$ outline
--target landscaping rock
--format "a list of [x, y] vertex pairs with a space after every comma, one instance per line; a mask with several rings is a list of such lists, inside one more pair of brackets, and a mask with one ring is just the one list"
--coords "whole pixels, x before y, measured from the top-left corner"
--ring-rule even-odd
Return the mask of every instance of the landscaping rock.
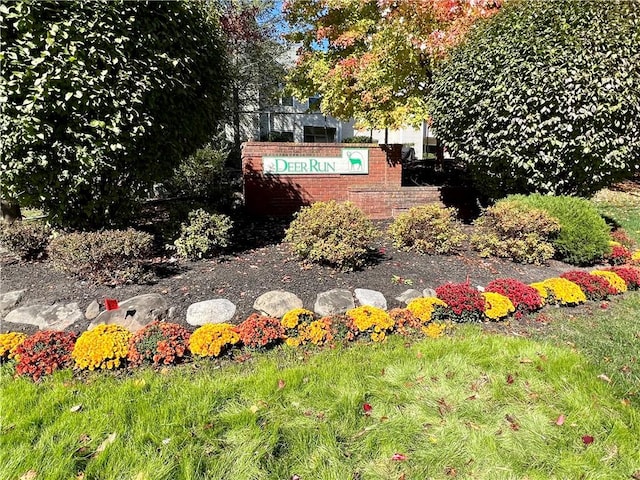
[[209, 323], [226, 323], [233, 319], [236, 312], [236, 305], [227, 299], [214, 299], [195, 303], [188, 307], [186, 315], [186, 320], [188, 324], [195, 326], [200, 326]]
[[112, 310], [104, 311], [97, 316], [89, 326], [89, 330], [100, 324], [115, 324], [123, 326], [132, 332], [135, 332], [155, 320], [163, 320], [168, 318], [168, 312], [169, 308], [163, 296], [159, 294], [147, 294], [130, 298], [120, 303], [118, 309]]
[[318, 294], [314, 307], [315, 313], [321, 316], [325, 316], [344, 313], [350, 309], [355, 308], [355, 304], [353, 296], [349, 290], [343, 289], [333, 289]]
[[397, 297], [394, 299], [402, 303], [406, 304], [410, 303], [413, 299], [419, 298], [423, 296], [422, 292], [419, 291], [415, 289], [408, 289], [401, 294]]
[[95, 319], [100, 313], [100, 306], [97, 300], [95, 300], [89, 304], [85, 312], [85, 315], [86, 319], [91, 320]]
[[368, 305], [387, 310], [387, 303], [386, 299], [382, 293], [374, 290], [366, 289], [355, 289], [354, 294], [360, 305]]
[[253, 305], [253, 308], [268, 316], [280, 318], [290, 310], [299, 308], [303, 308], [303, 301], [297, 296], [290, 292], [279, 290], [266, 292], [256, 299]]
[[17, 305], [23, 297], [26, 290], [16, 290], [4, 293], [0, 295], [0, 318], [3, 316]]
[[434, 289], [430, 288], [425, 288], [422, 293], [424, 297], [437, 297], [436, 291]]
[[49, 330], [62, 331], [68, 328], [76, 322], [85, 319], [77, 303], [45, 305], [35, 305], [20, 307], [8, 313], [3, 321], [13, 323], [35, 325], [41, 330]]

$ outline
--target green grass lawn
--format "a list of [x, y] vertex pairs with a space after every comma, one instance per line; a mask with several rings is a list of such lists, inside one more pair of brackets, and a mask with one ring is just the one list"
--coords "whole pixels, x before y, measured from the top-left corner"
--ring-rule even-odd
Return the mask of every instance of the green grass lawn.
[[[452, 337], [406, 345], [399, 336], [382, 345], [360, 345], [310, 354], [281, 347], [242, 364], [219, 365], [205, 361], [159, 372], [144, 370], [120, 377], [99, 373], [79, 381], [68, 370], [36, 384], [28, 380], [11, 378], [10, 368], [3, 367], [0, 451], [0, 479], [18, 479], [25, 475], [54, 479], [158, 479], [288, 479], [297, 474], [301, 479], [376, 479], [479, 478], [485, 479], [628, 478], [640, 469], [640, 420], [637, 409], [625, 404], [616, 387], [598, 378], [603, 370], [569, 348], [524, 339], [482, 334], [479, 329], [465, 328]], [[365, 403], [373, 407], [367, 416], [363, 408]]]
[[600, 214], [613, 220], [624, 228], [632, 239], [640, 244], [640, 191], [628, 192], [620, 192], [608, 190], [603, 190], [596, 195], [593, 200]]

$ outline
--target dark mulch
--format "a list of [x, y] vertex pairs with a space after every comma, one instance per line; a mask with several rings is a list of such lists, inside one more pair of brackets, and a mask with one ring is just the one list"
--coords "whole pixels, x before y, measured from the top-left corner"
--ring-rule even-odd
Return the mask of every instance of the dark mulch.
[[[286, 246], [280, 242], [287, 221], [275, 219], [244, 219], [237, 224], [240, 234], [236, 240], [237, 250], [215, 259], [192, 262], [159, 260], [156, 265], [159, 276], [155, 282], [145, 285], [124, 285], [113, 287], [95, 284], [65, 275], [53, 269], [48, 262], [22, 263], [7, 255], [0, 256], [1, 292], [23, 289], [27, 291], [20, 305], [51, 304], [58, 302], [77, 302], [83, 310], [94, 300], [102, 302], [104, 298], [115, 298], [121, 301], [140, 294], [161, 293], [176, 310], [173, 321], [186, 325], [186, 310], [191, 303], [214, 298], [227, 298], [238, 306], [236, 321], [241, 321], [253, 311], [252, 305], [256, 298], [267, 291], [280, 289], [296, 293], [303, 301], [305, 306], [312, 309], [318, 292], [335, 288], [366, 288], [380, 291], [386, 296], [390, 308], [402, 306], [394, 298], [410, 287], [417, 289], [434, 288], [446, 282], [469, 282], [473, 285], [484, 285], [497, 277], [512, 277], [528, 283], [549, 278], [573, 267], [553, 260], [546, 266], [523, 265], [495, 258], [483, 259], [470, 249], [453, 256], [421, 256], [394, 248], [387, 237], [377, 243], [378, 252], [371, 266], [355, 272], [342, 272], [328, 267], [303, 265], [294, 257]], [[1, 321], [0, 331], [31, 331], [27, 328]], [[89, 322], [74, 325], [74, 330], [83, 331]]]

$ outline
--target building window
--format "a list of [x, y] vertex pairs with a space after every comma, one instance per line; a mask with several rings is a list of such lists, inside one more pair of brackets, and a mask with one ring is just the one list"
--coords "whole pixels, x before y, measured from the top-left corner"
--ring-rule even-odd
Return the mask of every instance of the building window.
[[293, 97], [291, 96], [283, 96], [282, 98], [281, 96], [280, 102], [281, 106], [285, 106], [292, 107], [293, 105]]
[[308, 102], [308, 110], [311, 112], [320, 112], [320, 108], [321, 98], [319, 97], [309, 97]]
[[304, 126], [304, 142], [309, 143], [334, 143], [335, 141], [336, 128], [323, 127], [309, 126]]

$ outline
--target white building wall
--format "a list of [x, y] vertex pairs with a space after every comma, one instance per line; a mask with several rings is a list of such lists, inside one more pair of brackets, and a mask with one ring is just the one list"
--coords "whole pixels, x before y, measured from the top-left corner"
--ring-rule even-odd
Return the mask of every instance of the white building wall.
[[[413, 147], [417, 158], [427, 158], [433, 155], [432, 151], [437, 144], [437, 139], [430, 130], [426, 122], [423, 122], [419, 128], [406, 127], [402, 129], [398, 129], [394, 130], [390, 129], [385, 133], [385, 129], [376, 129], [372, 130], [362, 129], [356, 129], [354, 135], [359, 136], [370, 136], [380, 144], [388, 143], [391, 144], [402, 144], [408, 147]], [[445, 150], [445, 158], [447, 154]]]

